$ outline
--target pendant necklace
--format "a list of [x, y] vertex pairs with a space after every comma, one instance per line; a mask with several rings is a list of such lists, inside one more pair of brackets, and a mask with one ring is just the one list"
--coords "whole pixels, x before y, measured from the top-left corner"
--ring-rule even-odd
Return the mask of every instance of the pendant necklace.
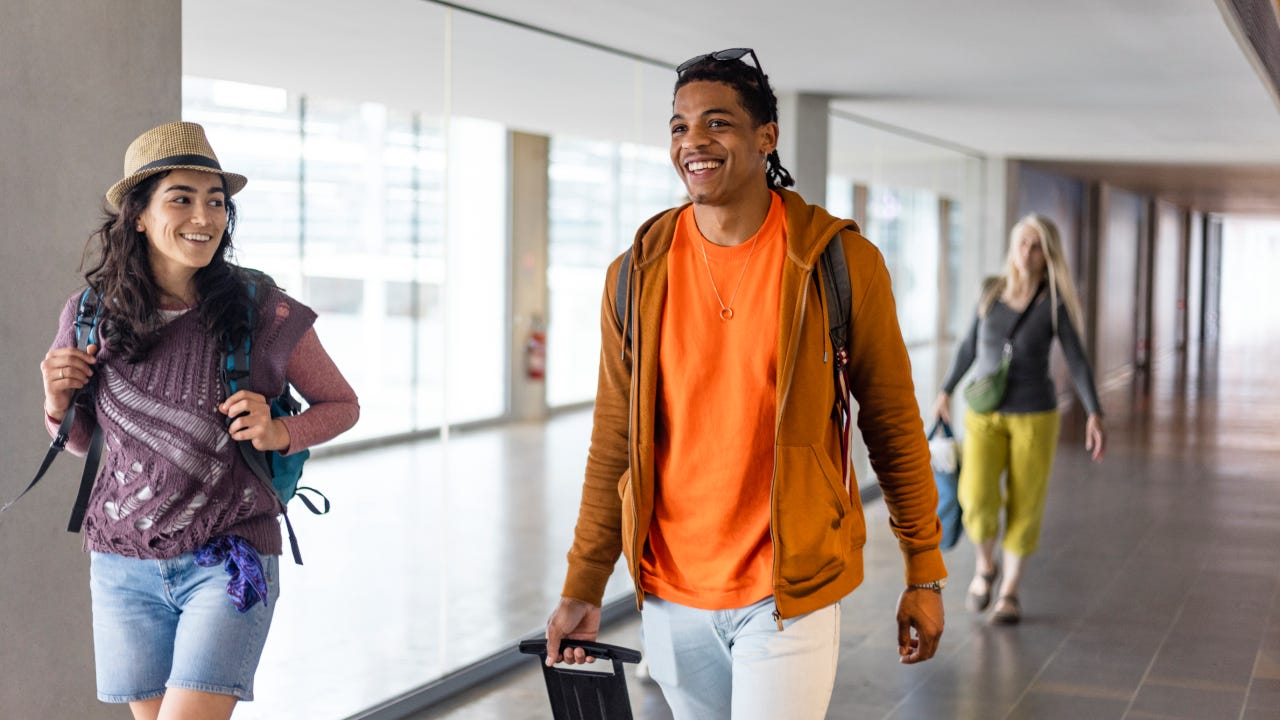
[[709, 241], [703, 238], [701, 243], [699, 244], [712, 288], [720, 308], [720, 316], [722, 320], [731, 320], [734, 316], [733, 305], [742, 282], [748, 265], [752, 256], [760, 233], [756, 233], [753, 237], [751, 246], [728, 304], [724, 302], [719, 292], [712, 274], [707, 254], [704, 246]]

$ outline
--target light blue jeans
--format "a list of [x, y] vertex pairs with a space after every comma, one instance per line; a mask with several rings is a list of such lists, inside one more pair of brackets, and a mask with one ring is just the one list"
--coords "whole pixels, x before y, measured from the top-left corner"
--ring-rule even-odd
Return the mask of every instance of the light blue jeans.
[[642, 615], [642, 635], [650, 676], [659, 684], [676, 720], [778, 720], [821, 720], [826, 714], [834, 684], [840, 641], [840, 607], [837, 603], [796, 618], [786, 619], [780, 632], [772, 615], [775, 607], [772, 596], [740, 609], [712, 611], [695, 609], [646, 595]]
[[253, 700], [253, 681], [279, 595], [278, 555], [260, 556], [268, 585], [268, 606], [258, 603], [244, 613], [238, 612], [226, 590], [228, 576], [221, 564], [208, 568], [196, 564], [191, 553], [167, 560], [144, 560], [96, 552], [91, 554], [91, 583], [96, 674], [99, 700], [111, 703], [135, 702], [162, 696], [167, 686], [235, 696], [241, 700]]

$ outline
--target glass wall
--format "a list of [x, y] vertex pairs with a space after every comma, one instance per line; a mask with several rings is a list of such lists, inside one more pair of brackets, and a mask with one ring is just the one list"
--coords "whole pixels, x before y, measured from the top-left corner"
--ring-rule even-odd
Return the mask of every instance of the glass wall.
[[[841, 109], [838, 102], [830, 115], [828, 207], [835, 214], [857, 219], [866, 237], [881, 251], [892, 279], [900, 326], [910, 355], [917, 398], [923, 414], [930, 413], [958, 335], [966, 329], [973, 310], [961, 299], [975, 297], [983, 269], [968, 259], [978, 254], [983, 161], [981, 157], [872, 125]], [[876, 483], [863, 449], [855, 448], [855, 468], [862, 486]]]
[[909, 347], [932, 343], [937, 339], [936, 322], [942, 298], [938, 294], [938, 266], [940, 250], [940, 224], [938, 195], [928, 190], [873, 186], [869, 188], [865, 233], [878, 246], [884, 257], [892, 282], [903, 337]]
[[547, 403], [554, 407], [594, 400], [599, 351], [600, 303], [607, 265], [631, 244], [636, 229], [656, 212], [680, 203], [684, 192], [665, 149], [626, 143], [586, 140], [558, 135], [552, 138], [549, 167], [549, 305]]
[[[410, 692], [508, 646], [539, 627], [558, 598], [575, 520], [589, 433], [589, 411], [559, 413], [549, 423], [504, 425], [500, 434], [482, 427], [508, 418], [515, 384], [530, 381], [510, 367], [513, 316], [532, 313], [510, 289], [517, 272], [546, 273], [549, 328], [546, 394], [550, 406], [583, 404], [594, 395], [598, 355], [599, 305], [605, 270], [644, 219], [680, 201], [681, 190], [666, 154], [672, 70], [420, 0], [368, 0], [358, 12], [331, 0], [227, 1], [216, 6], [189, 0], [183, 4], [184, 118], [204, 124], [226, 167], [250, 177], [239, 201], [238, 261], [270, 273], [289, 293], [318, 311], [317, 334], [361, 398], [361, 420], [340, 442], [381, 440], [416, 433], [430, 440], [309, 460], [306, 479], [330, 497], [334, 511], [318, 518], [291, 512], [307, 566], [281, 563], [282, 596], [256, 680], [257, 700], [237, 707], [236, 718], [347, 717]], [[512, 256], [512, 194], [512, 136], [516, 132], [549, 137], [547, 259], [531, 266]], [[624, 570], [606, 588], [607, 601], [628, 596], [630, 587]]]
[[1267, 303], [1258, 303], [1259, 291], [1274, 283], [1274, 269], [1280, 266], [1280, 219], [1275, 218], [1240, 216], [1225, 216], [1222, 221], [1222, 276], [1220, 340], [1223, 347], [1231, 347], [1241, 359], [1246, 358], [1261, 372], [1270, 365], [1265, 348], [1274, 347], [1275, 339], [1280, 336], [1280, 313]]
[[[501, 217], [506, 195], [505, 128], [496, 123], [458, 117], [450, 123], [452, 146], [447, 149], [443, 119], [380, 104], [301, 94], [284, 89], [192, 76], [184, 77], [184, 117], [204, 125], [213, 144], [223, 150], [222, 163], [252, 178], [240, 196], [239, 262], [271, 274], [281, 286], [318, 312], [316, 331], [363, 401], [363, 420], [342, 439], [348, 441], [435, 428], [442, 425], [501, 416], [505, 411], [505, 384], [482, 381], [503, 376], [504, 284], [491, 272], [505, 266], [505, 225], [484, 218]], [[486, 318], [490, 333], [468, 333], [469, 322], [445, 343], [444, 288], [453, 282], [457, 301], [473, 303], [466, 313], [473, 321]], [[453, 366], [456, 382], [490, 390], [451, 397], [445, 391], [445, 347], [465, 349], [475, 357]], [[466, 173], [454, 178], [458, 191], [447, 198], [446, 156], [465, 158]], [[457, 211], [455, 250], [446, 239], [446, 217]], [[494, 283], [489, 292], [466, 292], [486, 282]]]
[[[546, 403], [554, 408], [588, 403], [594, 394], [598, 359], [599, 307], [606, 269], [646, 218], [681, 201], [683, 191], [667, 155], [672, 69], [420, 0], [368, 0], [357, 13], [332, 0], [225, 1], [216, 5], [187, 0], [184, 4], [184, 117], [204, 124], [225, 165], [251, 179], [240, 196], [239, 260], [265, 271], [319, 314], [316, 331], [361, 398], [362, 419], [342, 442], [429, 433], [433, 440], [310, 461], [307, 480], [329, 494], [335, 511], [319, 519], [291, 513], [308, 565], [281, 564], [282, 598], [257, 678], [258, 700], [237, 708], [237, 718], [344, 717], [411, 692], [513, 643], [541, 626], [559, 595], [577, 509], [590, 429], [589, 411], [557, 412], [548, 423], [505, 424], [500, 434], [473, 426], [508, 418], [512, 396], [529, 389], [523, 368], [511, 369], [514, 318], [545, 312], [548, 322]], [[834, 211], [857, 218], [889, 262], [922, 394], [935, 391], [937, 328], [946, 311], [936, 282], [941, 267], [972, 240], [973, 159], [869, 131], [835, 116], [831, 135]], [[546, 259], [512, 258], [513, 195], [531, 192], [511, 185], [513, 132], [548, 137]], [[524, 272], [546, 273], [544, 308], [509, 289]], [[628, 598], [632, 588], [624, 570], [606, 587], [605, 602]], [[946, 248], [938, 236], [943, 225], [954, 229]]]

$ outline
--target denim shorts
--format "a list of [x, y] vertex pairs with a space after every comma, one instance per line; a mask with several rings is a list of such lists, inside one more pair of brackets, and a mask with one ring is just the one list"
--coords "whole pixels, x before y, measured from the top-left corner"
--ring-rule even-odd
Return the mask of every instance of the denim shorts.
[[91, 589], [98, 698], [103, 702], [118, 703], [141, 701], [163, 696], [167, 686], [233, 696], [243, 700], [253, 700], [253, 678], [263, 649], [279, 593], [278, 556], [262, 556], [262, 565], [268, 584], [268, 604], [257, 603], [245, 613], [239, 613], [227, 592], [228, 575], [221, 564], [206, 568], [196, 564], [191, 552], [168, 560], [142, 560], [95, 552], [91, 553]]

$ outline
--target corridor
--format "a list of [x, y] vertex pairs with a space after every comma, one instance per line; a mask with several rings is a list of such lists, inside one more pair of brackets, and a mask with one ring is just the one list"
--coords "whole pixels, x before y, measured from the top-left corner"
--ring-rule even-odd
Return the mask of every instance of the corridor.
[[[1181, 367], [1171, 358], [1157, 366], [1146, 391], [1125, 386], [1103, 394], [1110, 440], [1103, 464], [1090, 464], [1083, 449], [1083, 418], [1069, 413], [1065, 418], [1040, 551], [1029, 568], [1023, 592], [1024, 622], [1017, 627], [994, 627], [962, 607], [972, 568], [972, 549], [965, 542], [947, 554], [952, 583], [945, 591], [948, 625], [938, 657], [922, 666], [899, 666], [895, 656], [894, 604], [901, 587], [901, 563], [881, 504], [868, 507], [867, 582], [843, 603], [843, 644], [830, 718], [1013, 720], [1182, 718], [1200, 720], [1273, 720], [1280, 717], [1280, 439], [1280, 386], [1270, 361], [1280, 350], [1272, 345], [1234, 346]], [[551, 717], [540, 674], [532, 661], [519, 670], [414, 718], [529, 720]], [[651, 720], [670, 717], [655, 687], [630, 678], [636, 717]], [[638, 647], [638, 620], [629, 619], [605, 633], [604, 640]]]

